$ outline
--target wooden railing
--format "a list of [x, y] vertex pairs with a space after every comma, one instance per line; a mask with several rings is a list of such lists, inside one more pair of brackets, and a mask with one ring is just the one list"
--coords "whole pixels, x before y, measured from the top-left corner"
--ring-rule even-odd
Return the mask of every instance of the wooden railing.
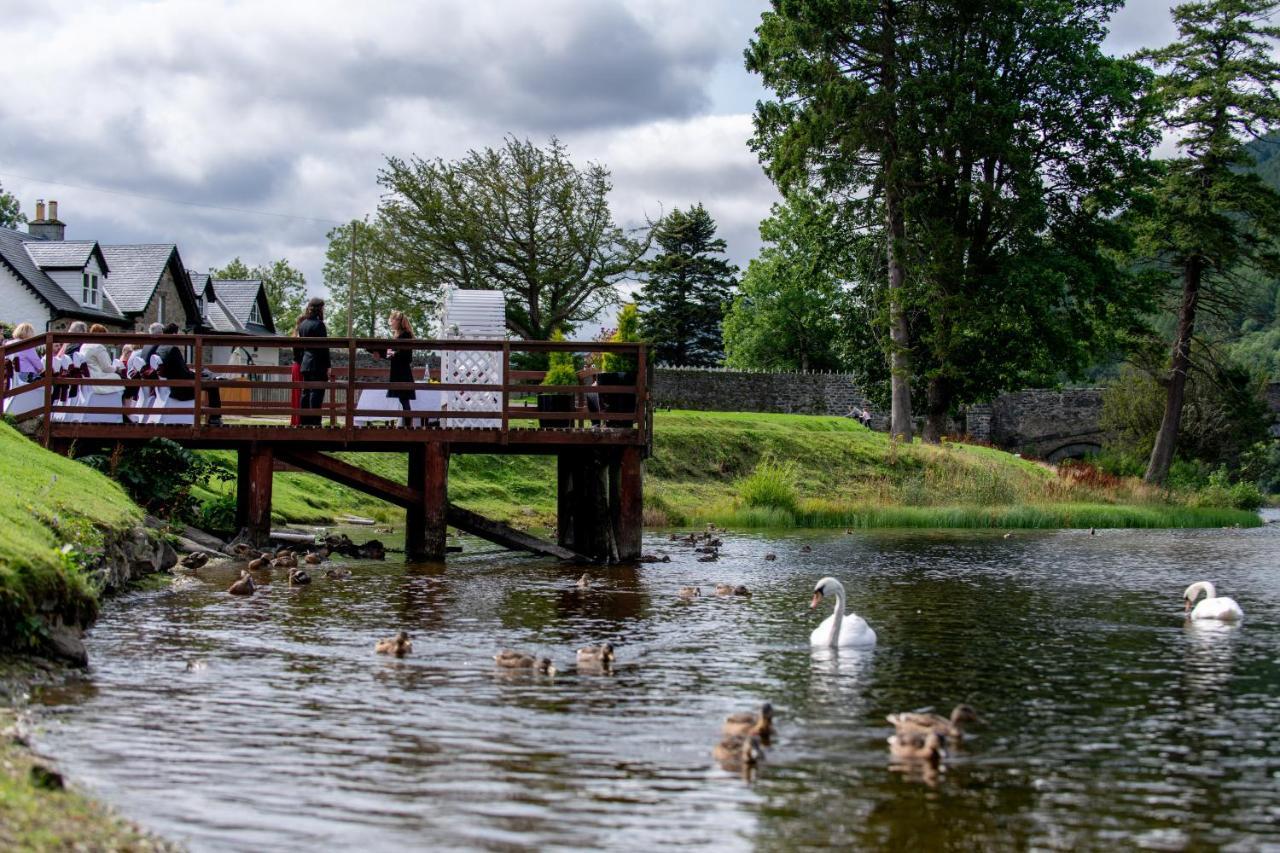
[[[321, 429], [358, 433], [366, 420], [390, 420], [392, 429], [409, 431], [459, 428], [500, 430], [559, 429], [627, 430], [635, 443], [647, 443], [650, 432], [649, 378], [646, 345], [633, 343], [355, 338], [268, 338], [248, 336], [47, 333], [3, 346], [4, 376], [0, 397], [16, 422], [40, 417], [56, 431], [58, 424], [74, 424], [91, 415], [95, 424], [107, 422], [137, 427], [141, 433], [162, 415], [189, 417], [191, 431], [248, 429], [254, 426], [287, 424], [291, 418], [321, 418]], [[90, 378], [55, 369], [55, 355], [65, 346], [103, 344], [114, 359], [127, 344], [137, 353], [150, 345], [182, 348], [191, 378], [127, 377]], [[512, 353], [548, 354], [552, 352], [609, 353], [630, 357], [637, 366], [632, 384], [543, 386], [541, 370], [512, 370]], [[389, 382], [389, 367], [359, 367], [358, 356], [362, 351], [385, 354], [406, 349], [422, 353], [492, 353], [486, 381], [459, 381], [457, 377], [417, 367], [414, 382]], [[209, 358], [214, 349], [289, 350], [295, 347], [344, 355], [346, 364], [330, 368], [323, 380], [293, 380], [288, 366], [220, 363]], [[90, 387], [146, 389], [152, 401], [159, 389], [192, 389], [193, 400], [178, 407], [149, 405], [96, 406], [79, 390]], [[361, 408], [358, 397], [369, 391], [412, 391], [434, 402], [430, 409]], [[540, 411], [527, 400], [537, 394], [574, 395], [570, 411]], [[20, 353], [36, 350], [43, 369], [36, 380], [22, 384], [17, 369]], [[457, 394], [488, 395], [492, 408], [464, 409], [449, 405]], [[294, 406], [290, 395], [309, 389], [324, 390], [320, 407]], [[210, 402], [208, 393], [247, 389], [251, 399]], [[600, 371], [584, 369], [578, 376], [590, 383]], [[618, 402], [634, 401], [620, 410]]]

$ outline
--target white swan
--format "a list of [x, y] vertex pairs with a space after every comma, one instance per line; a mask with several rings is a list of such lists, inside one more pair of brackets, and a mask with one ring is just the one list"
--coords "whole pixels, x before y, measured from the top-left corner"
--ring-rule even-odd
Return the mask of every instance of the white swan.
[[[1225, 597], [1217, 597], [1214, 585], [1206, 580], [1192, 584], [1184, 592], [1185, 609], [1191, 620], [1208, 619], [1226, 621], [1235, 621], [1244, 618], [1243, 611], [1233, 598]], [[1196, 604], [1195, 601], [1202, 592], [1206, 595], [1205, 599]]]
[[833, 595], [836, 601], [833, 613], [823, 621], [811, 634], [811, 645], [827, 647], [844, 646], [875, 646], [877, 636], [864, 619], [853, 613], [845, 614], [845, 591], [843, 585], [837, 580], [831, 577], [825, 577], [816, 584], [811, 604], [811, 609], [816, 608], [825, 596]]

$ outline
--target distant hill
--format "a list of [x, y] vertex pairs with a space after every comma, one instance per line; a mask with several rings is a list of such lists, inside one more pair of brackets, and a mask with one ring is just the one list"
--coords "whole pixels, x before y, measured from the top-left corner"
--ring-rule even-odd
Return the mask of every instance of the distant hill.
[[1280, 131], [1250, 142], [1247, 147], [1256, 160], [1256, 171], [1275, 189], [1280, 190]]

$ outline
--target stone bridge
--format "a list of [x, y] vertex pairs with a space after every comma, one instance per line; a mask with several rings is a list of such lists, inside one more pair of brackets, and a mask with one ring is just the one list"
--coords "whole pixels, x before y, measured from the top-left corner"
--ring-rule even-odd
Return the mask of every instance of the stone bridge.
[[1003, 394], [990, 403], [970, 407], [965, 414], [965, 431], [972, 437], [1021, 454], [1057, 462], [1070, 458], [1079, 458], [1100, 452], [1106, 435], [1101, 427], [1102, 388], [1083, 388], [1057, 391], [1035, 389]]

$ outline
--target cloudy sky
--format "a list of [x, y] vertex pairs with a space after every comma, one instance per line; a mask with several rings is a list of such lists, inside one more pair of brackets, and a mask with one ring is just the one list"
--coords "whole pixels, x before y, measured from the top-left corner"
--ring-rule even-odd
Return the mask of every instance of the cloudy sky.
[[[69, 237], [114, 242], [176, 242], [188, 266], [202, 271], [239, 256], [251, 264], [285, 256], [306, 273], [312, 290], [319, 293], [326, 233], [333, 223], [373, 212], [380, 197], [375, 175], [387, 155], [455, 158], [471, 148], [499, 145], [507, 132], [542, 142], [554, 134], [566, 142], [575, 161], [598, 160], [614, 172], [614, 212], [623, 225], [701, 200], [717, 220], [734, 260], [742, 266], [759, 248], [757, 226], [776, 196], [747, 146], [752, 106], [764, 93], [742, 66], [742, 54], [765, 0], [432, 0], [428, 2], [317, 0], [50, 3], [0, 0], [0, 46], [8, 77], [0, 105], [0, 185], [20, 198], [29, 217], [37, 198], [58, 199]], [[1113, 24], [1109, 48], [1118, 53], [1169, 41], [1168, 0], [1131, 0]]]

